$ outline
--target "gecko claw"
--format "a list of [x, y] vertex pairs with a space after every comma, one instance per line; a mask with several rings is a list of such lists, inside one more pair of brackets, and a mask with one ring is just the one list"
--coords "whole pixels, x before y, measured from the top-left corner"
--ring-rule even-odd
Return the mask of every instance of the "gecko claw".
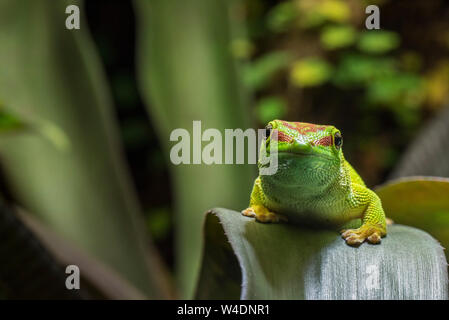
[[256, 214], [252, 208], [250, 207], [246, 209], [242, 211], [241, 210], [242, 215], [249, 217], [255, 217], [256, 215]]
[[257, 206], [247, 208], [241, 212], [243, 216], [254, 217], [258, 222], [267, 223], [278, 223], [282, 221], [287, 222], [287, 218], [282, 215], [278, 214], [275, 213], [270, 211], [266, 208], [265, 207], [256, 205]]
[[362, 225], [359, 229], [354, 229], [342, 230], [342, 237], [348, 245], [355, 246], [362, 244], [365, 240], [372, 244], [379, 244], [381, 241], [381, 237], [385, 236], [385, 232], [380, 228], [376, 226], [368, 225]]

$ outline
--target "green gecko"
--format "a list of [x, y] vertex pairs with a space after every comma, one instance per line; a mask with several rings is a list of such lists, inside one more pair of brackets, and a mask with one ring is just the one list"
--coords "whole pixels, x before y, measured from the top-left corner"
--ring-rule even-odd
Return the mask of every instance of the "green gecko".
[[[386, 220], [380, 199], [374, 192], [367, 187], [359, 175], [345, 159], [342, 150], [343, 139], [339, 130], [333, 126], [275, 120], [266, 125], [265, 139], [259, 152], [269, 155], [272, 142], [277, 132], [278, 170], [273, 175], [260, 175], [255, 181], [250, 200], [250, 206], [242, 211], [243, 215], [252, 217], [261, 222], [278, 222], [282, 220], [289, 220], [303, 224], [322, 226], [346, 227], [358, 222], [359, 228], [340, 231], [343, 237], [348, 245], [359, 245], [366, 240], [371, 243], [376, 244], [381, 242], [381, 237], [386, 236]], [[258, 162], [259, 169], [266, 166]], [[360, 227], [360, 218], [362, 223]]]

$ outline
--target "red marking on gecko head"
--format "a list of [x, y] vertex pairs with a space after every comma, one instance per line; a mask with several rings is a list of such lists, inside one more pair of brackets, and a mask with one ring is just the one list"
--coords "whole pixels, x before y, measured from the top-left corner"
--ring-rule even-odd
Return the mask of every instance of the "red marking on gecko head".
[[317, 125], [309, 123], [301, 122], [293, 122], [281, 121], [282, 125], [286, 127], [296, 131], [301, 134], [305, 134], [310, 132], [314, 132], [321, 131], [326, 129], [326, 126], [321, 125]]
[[331, 146], [332, 144], [332, 137], [330, 136], [326, 136], [316, 141], [314, 141], [315, 145], [327, 146]]
[[277, 132], [277, 141], [282, 142], [289, 142], [293, 140], [292, 138], [283, 132], [278, 130], [276, 130]]

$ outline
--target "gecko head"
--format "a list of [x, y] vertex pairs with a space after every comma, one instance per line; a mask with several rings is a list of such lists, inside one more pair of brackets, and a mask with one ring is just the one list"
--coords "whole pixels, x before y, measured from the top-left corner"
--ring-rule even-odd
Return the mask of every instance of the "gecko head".
[[[326, 170], [329, 174], [338, 172], [343, 158], [342, 148], [343, 142], [342, 134], [336, 127], [329, 125], [319, 125], [302, 122], [291, 122], [280, 120], [274, 120], [269, 122], [265, 128], [265, 140], [261, 147], [261, 152], [266, 152], [267, 155], [273, 154], [277, 154], [278, 158], [279, 168], [277, 174], [280, 177], [285, 176], [283, 180], [287, 179], [293, 183], [293, 180], [299, 180], [299, 183], [303, 183], [309, 179], [316, 178], [314, 175], [322, 173]], [[323, 173], [323, 177], [327, 175]]]
[[326, 157], [332, 159], [337, 159], [342, 151], [343, 139], [340, 130], [330, 125], [319, 125], [302, 122], [289, 122], [281, 120], [273, 120], [266, 125], [265, 130], [265, 145], [267, 152], [270, 152], [270, 148], [276, 140], [279, 155], [284, 154], [290, 155]]

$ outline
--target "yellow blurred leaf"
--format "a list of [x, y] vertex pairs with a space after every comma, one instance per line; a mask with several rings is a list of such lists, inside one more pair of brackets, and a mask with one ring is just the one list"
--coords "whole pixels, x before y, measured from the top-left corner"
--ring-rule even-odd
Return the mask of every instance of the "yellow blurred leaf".
[[[428, 232], [439, 241], [446, 249], [449, 245], [449, 178], [417, 176], [419, 177], [408, 177], [390, 181], [385, 184], [378, 187], [375, 190], [382, 202], [383, 207], [387, 216], [397, 223], [416, 227]], [[449, 253], [446, 251], [446, 256], [449, 257]]]
[[320, 85], [328, 80], [331, 74], [332, 69], [331, 65], [324, 60], [320, 58], [314, 57], [302, 59], [293, 63], [291, 70], [290, 78], [292, 83], [297, 86], [302, 87], [308, 87]]
[[320, 36], [320, 40], [325, 49], [331, 50], [340, 48], [345, 47], [351, 45], [355, 41], [357, 34], [353, 27], [349, 25], [343, 25], [339, 26], [329, 26], [324, 28]]
[[351, 15], [351, 11], [348, 5], [345, 1], [339, 0], [299, 0], [296, 2], [299, 12], [300, 12], [300, 16], [298, 21], [299, 25], [306, 28], [319, 26], [327, 21], [333, 22], [342, 23], [349, 21]]
[[322, 1], [318, 8], [319, 8], [319, 12], [329, 20], [336, 22], [345, 22], [349, 20], [350, 16], [350, 9], [347, 3], [343, 1], [339, 0], [326, 0]]
[[231, 43], [231, 51], [234, 57], [241, 59], [249, 58], [252, 54], [254, 51], [254, 47], [252, 43], [247, 39], [243, 38], [237, 38], [239, 39], [234, 39]]
[[449, 97], [449, 60], [444, 60], [439, 63], [426, 77], [426, 83], [427, 103], [433, 107], [437, 108], [441, 106], [446, 102]]

